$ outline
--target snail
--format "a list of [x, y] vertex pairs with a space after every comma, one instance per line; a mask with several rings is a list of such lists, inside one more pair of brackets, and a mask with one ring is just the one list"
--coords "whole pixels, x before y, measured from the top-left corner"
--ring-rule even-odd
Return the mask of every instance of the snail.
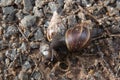
[[64, 35], [59, 33], [53, 34], [56, 35], [52, 38], [51, 45], [50, 43], [51, 48], [57, 51], [65, 51], [66, 50], [74, 52], [79, 51], [87, 45], [88, 45], [89, 41], [90, 43], [91, 34], [90, 25], [88, 23], [84, 22], [84, 23], [79, 24], [74, 27], [72, 27], [67, 30], [66, 31]]

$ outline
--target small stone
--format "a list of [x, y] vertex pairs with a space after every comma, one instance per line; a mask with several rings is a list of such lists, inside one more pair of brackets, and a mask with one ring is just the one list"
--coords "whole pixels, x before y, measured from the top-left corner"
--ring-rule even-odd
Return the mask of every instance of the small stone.
[[3, 28], [4, 27], [0, 26], [0, 35], [4, 34], [3, 33]]
[[49, 58], [50, 54], [49, 49], [50, 49], [48, 44], [45, 43], [41, 43], [40, 46], [40, 55], [41, 53], [44, 57]]
[[10, 62], [10, 61], [7, 57], [5, 60], [6, 65], [9, 66]]
[[20, 48], [22, 52], [26, 52], [27, 50], [27, 46], [25, 42], [22, 43]]
[[7, 15], [10, 14], [11, 14], [15, 11], [13, 6], [9, 6], [11, 7], [4, 7], [2, 8], [3, 14]]
[[46, 29], [49, 25], [49, 21], [46, 21], [44, 25], [44, 26]]
[[86, 20], [84, 13], [80, 12], [79, 11], [78, 16], [80, 19], [82, 21]]
[[44, 10], [37, 8], [39, 7], [34, 7], [33, 11], [34, 15], [40, 18], [44, 16], [43, 11]]
[[7, 50], [5, 54], [5, 56], [11, 59], [11, 60], [15, 60], [14, 59], [17, 53], [16, 49], [11, 49], [13, 50]]
[[65, 5], [64, 4], [64, 0], [57, 0], [58, 4], [61, 6]]
[[6, 15], [3, 17], [3, 21], [8, 22], [16, 22], [15, 12], [12, 13], [8, 15]]
[[17, 26], [16, 28], [13, 24], [12, 26], [8, 26], [8, 27], [5, 34], [4, 33], [4, 37], [10, 37], [10, 36], [15, 34], [19, 32], [18, 31]]
[[13, 6], [9, 6], [11, 7], [3, 7], [2, 10], [4, 15], [3, 16], [3, 20], [7, 22], [9, 21], [10, 22], [15, 21], [15, 10]]
[[120, 0], [117, 0], [116, 3], [117, 6], [116, 7], [119, 11], [120, 9]]
[[21, 70], [18, 76], [19, 79], [22, 80], [28, 80], [28, 74], [26, 72], [22, 71]]
[[31, 1], [32, 0], [23, 0], [23, 4], [24, 8], [23, 10], [25, 13], [29, 13], [32, 9], [33, 7]]
[[41, 80], [42, 76], [43, 75], [39, 72], [34, 72], [33, 74], [33, 78], [36, 80]]
[[44, 5], [44, 0], [36, 0], [35, 3], [36, 7], [41, 8], [42, 8], [43, 3]]
[[10, 45], [8, 43], [2, 40], [0, 42], [0, 50], [2, 50], [8, 47]]
[[57, 11], [58, 5], [54, 2], [49, 2], [48, 6], [49, 6], [52, 12]]
[[16, 4], [20, 4], [22, 0], [15, 0], [14, 4], [15, 3]]
[[71, 15], [67, 17], [68, 19], [68, 25], [69, 27], [73, 27], [77, 22], [76, 17], [75, 15]]
[[42, 33], [40, 28], [39, 27], [37, 31], [36, 31], [34, 35], [35, 41], [41, 41], [43, 38], [43, 33]]
[[0, 6], [8, 6], [12, 4], [14, 0], [0, 0]]
[[90, 2], [87, 0], [82, 0], [81, 3], [82, 6], [89, 7], [91, 6]]
[[28, 37], [29, 37], [30, 33], [31, 32], [27, 29], [25, 29], [24, 32], [25, 36]]
[[16, 13], [16, 17], [20, 20], [24, 18], [24, 15], [22, 11], [20, 10]]
[[31, 68], [31, 66], [29, 62], [27, 60], [22, 67], [22, 70], [25, 71], [26, 71]]
[[13, 48], [17, 48], [18, 46], [18, 44], [16, 43], [12, 43], [11, 47]]
[[39, 48], [39, 43], [35, 42], [30, 42], [30, 47], [33, 49]]
[[0, 52], [0, 60], [1, 62], [4, 58], [4, 53]]
[[30, 27], [32, 27], [36, 22], [36, 17], [31, 15], [28, 15], [24, 17], [21, 21], [21, 26], [25, 28]]

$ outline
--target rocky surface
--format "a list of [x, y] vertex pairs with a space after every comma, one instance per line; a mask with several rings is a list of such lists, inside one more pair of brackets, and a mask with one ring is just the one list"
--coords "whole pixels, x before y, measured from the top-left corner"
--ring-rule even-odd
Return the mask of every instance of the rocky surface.
[[[0, 80], [120, 80], [120, 0], [64, 0], [0, 0]], [[62, 37], [66, 30], [85, 21], [90, 22], [90, 29], [95, 30], [92, 34], [94, 37], [91, 38], [91, 42], [84, 48], [79, 52], [73, 53], [75, 52], [63, 51], [66, 50], [61, 48], [60, 47], [61, 51], [57, 51], [53, 50], [51, 46], [51, 42], [47, 38], [47, 28], [51, 26], [60, 27], [56, 29], [52, 29], [55, 27], [50, 28], [51, 30], [62, 31]], [[59, 14], [55, 17], [53, 16], [54, 12], [55, 13]], [[57, 38], [59, 39], [59, 35]]]

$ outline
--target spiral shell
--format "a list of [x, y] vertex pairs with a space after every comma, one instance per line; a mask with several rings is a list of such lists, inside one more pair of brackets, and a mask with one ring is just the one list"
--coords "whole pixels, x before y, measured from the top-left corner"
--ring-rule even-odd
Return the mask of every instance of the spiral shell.
[[91, 36], [89, 28], [87, 27], [89, 27], [88, 24], [84, 23], [83, 23], [79, 25], [78, 25], [67, 30], [65, 35], [65, 39], [66, 45], [69, 51], [77, 51], [81, 50], [84, 46], [86, 46], [90, 39], [90, 34]]

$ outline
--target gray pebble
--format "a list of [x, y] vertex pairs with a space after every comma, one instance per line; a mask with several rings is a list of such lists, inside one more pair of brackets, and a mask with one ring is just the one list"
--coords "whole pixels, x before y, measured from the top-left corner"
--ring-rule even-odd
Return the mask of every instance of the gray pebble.
[[34, 7], [33, 10], [34, 15], [41, 18], [42, 17], [44, 16], [43, 11], [42, 9], [38, 9], [38, 7]]
[[26, 61], [22, 67], [22, 70], [25, 71], [26, 71], [31, 68], [31, 66], [29, 62], [30, 61]]
[[5, 54], [5, 56], [11, 59], [11, 60], [15, 60], [14, 59], [17, 53], [16, 49], [11, 49], [13, 50], [7, 50]]
[[15, 0], [14, 3], [16, 4], [20, 4], [22, 0]]
[[49, 21], [45, 21], [44, 27], [47, 28], [49, 25]]
[[39, 72], [34, 72], [33, 74], [33, 78], [36, 80], [41, 80], [42, 76], [43, 75]]
[[23, 0], [23, 4], [24, 8], [23, 10], [25, 13], [29, 13], [32, 9], [33, 7], [31, 1], [32, 0]]
[[43, 33], [42, 33], [40, 28], [39, 27], [37, 31], [36, 31], [34, 35], [35, 41], [41, 41], [43, 38]]
[[88, 0], [82, 0], [81, 3], [82, 6], [89, 7], [92, 5], [90, 4], [92, 3], [88, 2]]
[[85, 20], [86, 20], [84, 13], [80, 12], [78, 14], [79, 19], [84, 21]]
[[25, 42], [23, 42], [20, 47], [21, 51], [23, 52], [27, 51], [27, 46]]
[[39, 48], [39, 43], [31, 42], [30, 43], [30, 47], [33, 49]]
[[7, 58], [5, 59], [5, 63], [8, 67], [10, 63], [10, 59]]
[[57, 3], [60, 5], [58, 6], [63, 6], [64, 4], [64, 0], [57, 0]]
[[44, 1], [42, 0], [36, 0], [35, 2], [35, 6], [41, 8], [44, 3]]
[[14, 7], [12, 6], [8, 7], [2, 7], [3, 13], [3, 14], [7, 15], [13, 13], [14, 11]]
[[119, 11], [120, 9], [120, 0], [117, 0], [116, 3], [117, 6], [116, 7]]
[[57, 11], [58, 7], [58, 5], [54, 2], [49, 2], [48, 6], [49, 6], [52, 12]]
[[26, 37], [29, 37], [30, 33], [31, 32], [27, 29], [23, 31], [25, 32], [24, 33]]
[[10, 45], [8, 43], [2, 40], [0, 42], [0, 50], [2, 50], [8, 47]]
[[50, 49], [48, 44], [44, 43], [41, 43], [40, 46], [40, 55], [41, 53], [44, 57], [48, 58], [50, 54], [49, 49]]
[[68, 25], [69, 27], [73, 27], [77, 22], [76, 17], [75, 15], [71, 15], [67, 17], [68, 19]]
[[12, 26], [8, 26], [8, 27], [5, 34], [4, 33], [4, 37], [10, 37], [10, 36], [15, 34], [19, 32], [18, 31], [17, 26], [16, 28], [13, 24]]
[[26, 72], [22, 71], [21, 70], [18, 76], [19, 80], [30, 80], [28, 78], [28, 74]]
[[8, 6], [12, 4], [14, 0], [0, 0], [0, 6]]
[[23, 10], [19, 10], [16, 14], [16, 16], [19, 20], [23, 19], [24, 15], [22, 11]]
[[25, 28], [32, 27], [36, 22], [36, 17], [31, 15], [28, 15], [24, 17], [21, 21], [21, 26]]

